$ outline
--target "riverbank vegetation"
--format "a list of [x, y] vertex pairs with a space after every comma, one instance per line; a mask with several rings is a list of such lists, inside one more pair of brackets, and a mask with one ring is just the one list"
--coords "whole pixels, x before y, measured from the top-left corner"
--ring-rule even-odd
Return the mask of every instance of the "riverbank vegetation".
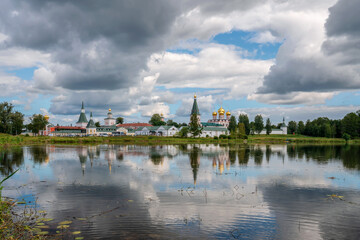
[[[304, 143], [315, 144], [319, 143], [332, 144], [344, 144], [347, 142], [341, 138], [309, 137], [301, 135], [249, 135], [247, 139], [237, 138], [231, 136], [223, 136], [212, 138], [193, 138], [171, 137], [147, 136], [132, 136], [110, 137], [57, 137], [35, 136], [37, 137], [29, 136], [13, 136], [6, 134], [0, 134], [0, 145], [2, 146], [44, 144], [142, 144], [151, 144], [155, 145], [164, 144], [181, 144], [204, 143], [234, 143], [238, 144], [251, 143], [277, 144], [294, 143]], [[347, 141], [350, 144], [360, 144], [360, 139], [355, 139]]]

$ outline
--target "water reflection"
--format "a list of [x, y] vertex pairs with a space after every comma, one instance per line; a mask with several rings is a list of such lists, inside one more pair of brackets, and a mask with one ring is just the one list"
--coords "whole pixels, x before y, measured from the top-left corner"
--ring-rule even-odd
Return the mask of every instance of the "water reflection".
[[[18, 175], [6, 183], [5, 194], [17, 197], [32, 194], [38, 199], [39, 207], [46, 209], [50, 217], [56, 218], [57, 222], [78, 217], [89, 217], [87, 224], [74, 220], [73, 230], [82, 230], [85, 237], [92, 238], [186, 238], [198, 238], [301, 239], [358, 239], [360, 232], [359, 226], [360, 202], [359, 146], [245, 145], [193, 145], [154, 146], [118, 145], [76, 146], [33, 146], [9, 149], [1, 151], [1, 175], [5, 176], [17, 168], [21, 169]], [[343, 200], [328, 197], [333, 194], [345, 197]], [[56, 223], [50, 223], [50, 227], [56, 228]]]

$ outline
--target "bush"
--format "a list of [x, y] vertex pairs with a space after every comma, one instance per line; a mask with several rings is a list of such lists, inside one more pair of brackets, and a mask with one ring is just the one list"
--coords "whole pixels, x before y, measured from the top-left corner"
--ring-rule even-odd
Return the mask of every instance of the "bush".
[[227, 139], [229, 137], [227, 135], [223, 134], [222, 134], [218, 137], [221, 139]]
[[206, 135], [206, 138], [209, 138], [209, 135]]
[[213, 137], [215, 138], [213, 139], [218, 140], [218, 137], [216, 136]]

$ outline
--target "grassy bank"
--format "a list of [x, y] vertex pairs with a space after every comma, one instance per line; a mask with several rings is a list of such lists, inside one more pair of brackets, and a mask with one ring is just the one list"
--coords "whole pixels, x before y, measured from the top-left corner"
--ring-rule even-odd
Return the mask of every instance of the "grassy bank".
[[[115, 137], [50, 137], [40, 136], [36, 137], [16, 136], [12, 136], [5, 134], [0, 134], [0, 145], [4, 146], [9, 145], [20, 145], [43, 144], [131, 144], [148, 145], [171, 144], [181, 144], [204, 143], [222, 143], [240, 144], [244, 143], [269, 144], [301, 143], [312, 144], [345, 144], [345, 139], [333, 138], [310, 137], [299, 135], [250, 135], [247, 140], [241, 139], [224, 139], [202, 138], [186, 138], [168, 137], [146, 136], [139, 136], [131, 137], [133, 136]], [[350, 140], [348, 144], [360, 144], [360, 139]]]

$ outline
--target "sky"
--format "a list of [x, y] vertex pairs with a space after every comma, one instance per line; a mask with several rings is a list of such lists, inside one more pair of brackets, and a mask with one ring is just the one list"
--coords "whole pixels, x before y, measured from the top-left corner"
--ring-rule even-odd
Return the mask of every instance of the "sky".
[[123, 117], [126, 122], [148, 122], [152, 114], [158, 113], [177, 122], [188, 122], [194, 95], [196, 93], [202, 121], [207, 121], [221, 106], [237, 117], [240, 113], [247, 113], [251, 121], [258, 113], [276, 123], [281, 122], [283, 117], [288, 121], [300, 121], [324, 116], [334, 119], [341, 119], [345, 114], [360, 110], [360, 0], [304, 0], [300, 1], [274, 0], [185, 0], [181, 1], [157, 0], [138, 1], [114, 0], [101, 1], [93, 0], [64, 1], [50, 0], [1, 0], [0, 6], [0, 101], [10, 102], [27, 117], [33, 114], [49, 114], [51, 123], [65, 125], [75, 124], [79, 116], [82, 101], [84, 101], [87, 116], [92, 112], [96, 121], [103, 121], [110, 107], [115, 117]]

